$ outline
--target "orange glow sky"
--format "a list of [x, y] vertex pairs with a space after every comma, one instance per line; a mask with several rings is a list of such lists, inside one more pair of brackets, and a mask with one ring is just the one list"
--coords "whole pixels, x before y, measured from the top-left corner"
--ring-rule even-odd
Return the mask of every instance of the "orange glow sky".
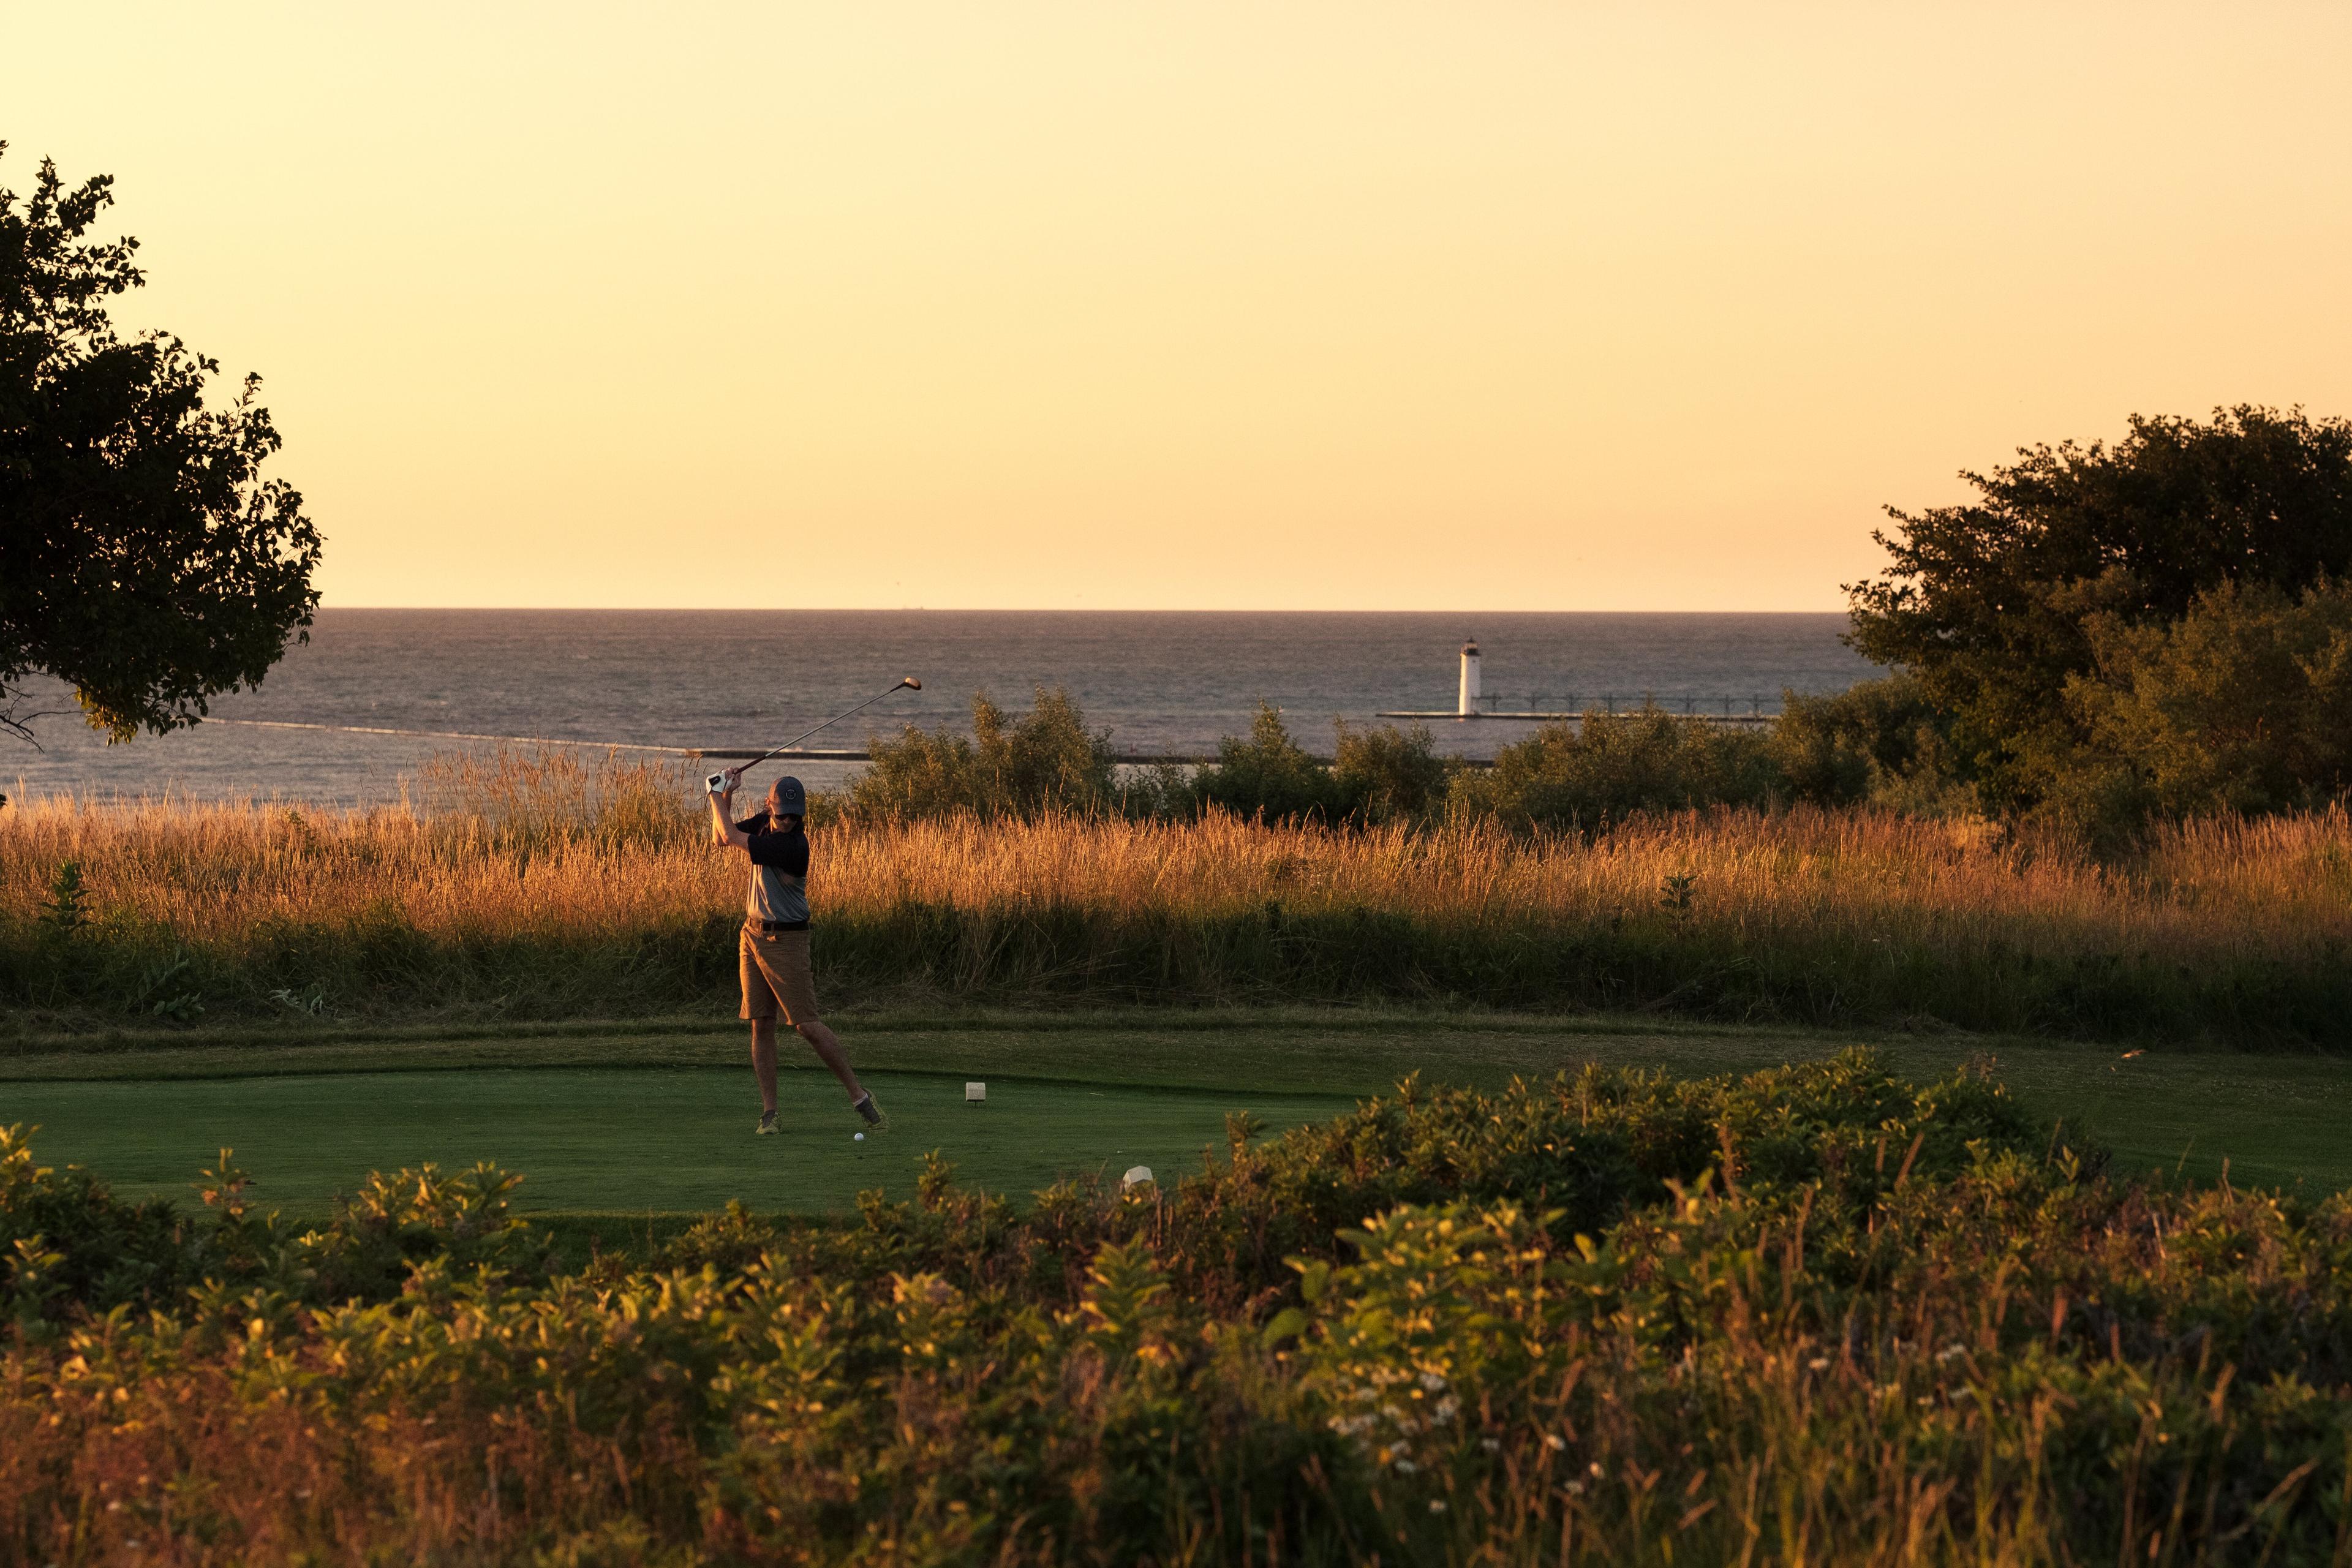
[[1954, 500], [1957, 468], [2000, 462], [2022, 441], [2116, 436], [2126, 415], [2254, 401], [2352, 416], [2352, 5], [2318, 5], [1311, 3], [1299, 0], [621, 6], [586, 3], [118, 5], [14, 6], [0, 30], [0, 184], [26, 191], [39, 158], [119, 177], [115, 226], [140, 236], [152, 282], [120, 319], [169, 326], [235, 373], [257, 369], [330, 550], [320, 580], [331, 605], [1678, 609], [1833, 609], [1841, 582], [1874, 570], [1875, 507]]

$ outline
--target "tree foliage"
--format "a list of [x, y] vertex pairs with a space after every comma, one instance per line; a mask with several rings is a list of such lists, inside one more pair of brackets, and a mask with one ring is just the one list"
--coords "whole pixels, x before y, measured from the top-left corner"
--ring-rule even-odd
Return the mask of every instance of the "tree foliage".
[[2076, 816], [2097, 824], [2126, 824], [2153, 810], [2181, 816], [2224, 811], [2254, 814], [2319, 805], [2352, 789], [2352, 585], [2325, 580], [2298, 596], [2269, 584], [2228, 583], [2200, 594], [2181, 619], [2157, 626], [2103, 613], [2085, 621], [2095, 668], [2067, 684], [2067, 708], [2087, 738], [2056, 786]]
[[124, 338], [108, 317], [110, 301], [143, 284], [133, 239], [92, 240], [89, 231], [112, 198], [110, 177], [96, 176], [69, 191], [46, 160], [26, 199], [0, 187], [0, 722], [26, 733], [18, 708], [27, 676], [43, 672], [72, 684], [89, 723], [119, 741], [194, 723], [215, 694], [258, 683], [310, 617], [319, 597], [310, 582], [321, 543], [295, 489], [260, 471], [281, 443], [250, 374], [226, 405], [207, 407], [206, 394], [219, 364], [161, 331]]
[[1933, 816], [1973, 813], [1979, 801], [1953, 742], [1951, 718], [1930, 702], [1916, 676], [1898, 671], [1826, 696], [1785, 692], [1783, 711], [1773, 729], [1772, 746], [1787, 774], [1790, 799], [1841, 805], [1867, 800], [1900, 810]]
[[1908, 671], [1930, 705], [1949, 718], [1954, 746], [1988, 806], [2030, 805], [2046, 797], [2088, 739], [2085, 712], [2068, 701], [2069, 683], [2097, 672], [2102, 636], [2112, 647], [2127, 632], [2166, 626], [2187, 616], [2200, 595], [2231, 584], [2265, 584], [2291, 595], [2352, 570], [2352, 423], [2243, 405], [2215, 412], [2210, 421], [2135, 416], [2121, 443], [2027, 447], [2015, 464], [1962, 476], [1979, 492], [1972, 502], [1909, 513], [1889, 508], [1896, 530], [1875, 535], [1894, 559], [1877, 580], [1847, 585], [1853, 609], [1850, 643], [1867, 657]]

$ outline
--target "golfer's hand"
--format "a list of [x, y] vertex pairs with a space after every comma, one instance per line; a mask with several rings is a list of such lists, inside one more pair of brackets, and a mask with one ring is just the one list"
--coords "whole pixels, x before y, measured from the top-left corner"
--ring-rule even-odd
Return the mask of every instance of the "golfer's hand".
[[743, 769], [739, 766], [723, 770], [723, 784], [721, 793], [725, 795], [731, 796], [739, 787]]

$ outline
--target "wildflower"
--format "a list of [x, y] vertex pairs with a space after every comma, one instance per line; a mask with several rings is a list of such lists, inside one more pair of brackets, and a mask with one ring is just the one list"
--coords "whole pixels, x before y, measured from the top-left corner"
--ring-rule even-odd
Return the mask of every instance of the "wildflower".
[[1490, 1437], [1480, 1439], [1480, 1446], [1483, 1450], [1489, 1453], [1498, 1452], [1501, 1445], [1498, 1441]]
[[1585, 1484], [1581, 1481], [1570, 1481], [1563, 1489], [1566, 1494], [1572, 1498], [1580, 1497], [1585, 1489]]
[[1409, 1476], [1417, 1473], [1419, 1466], [1409, 1458], [1400, 1458], [1394, 1461], [1394, 1467], [1399, 1473]]
[[1596, 1479], [1601, 1479], [1604, 1474], [1602, 1467], [1595, 1460], [1589, 1465], [1590, 1474]]
[[1966, 1353], [1966, 1347], [1958, 1342], [1948, 1345], [1937, 1353], [1936, 1360], [1940, 1363], [1946, 1363]]
[[1446, 1504], [1441, 1500], [1432, 1500], [1428, 1506], [1429, 1512], [1433, 1514], [1444, 1514], [1446, 1510]]
[[1554, 1434], [1546, 1434], [1543, 1440], [1547, 1447], [1555, 1451], [1564, 1450], [1566, 1445], [1561, 1437]]
[[1422, 1387], [1425, 1390], [1433, 1393], [1446, 1387], [1446, 1380], [1439, 1374], [1424, 1372], [1420, 1378]]
[[1811, 1358], [1807, 1364], [1810, 1369], [1816, 1372], [1824, 1370], [1831, 1364], [1830, 1358], [1824, 1355]]

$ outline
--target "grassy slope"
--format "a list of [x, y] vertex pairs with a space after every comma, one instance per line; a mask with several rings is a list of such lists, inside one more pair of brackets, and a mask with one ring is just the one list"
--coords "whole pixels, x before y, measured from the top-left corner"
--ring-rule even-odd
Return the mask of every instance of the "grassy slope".
[[[128, 1190], [176, 1193], [224, 1142], [289, 1209], [312, 1208], [370, 1168], [488, 1158], [530, 1175], [525, 1206], [543, 1212], [637, 1214], [713, 1208], [733, 1195], [770, 1210], [838, 1210], [862, 1187], [908, 1192], [921, 1153], [939, 1147], [973, 1184], [1021, 1193], [1065, 1170], [1184, 1169], [1221, 1133], [1225, 1112], [1246, 1107], [1276, 1127], [1319, 1115], [1418, 1068], [1432, 1079], [1487, 1084], [1605, 1059], [1703, 1072], [1741, 1071], [1866, 1042], [1883, 1047], [1906, 1074], [1926, 1078], [1987, 1053], [2027, 1102], [2112, 1147], [2125, 1164], [2217, 1177], [2226, 1158], [2233, 1179], [2318, 1189], [2352, 1185], [2352, 1146], [2341, 1136], [2339, 1107], [2352, 1100], [2352, 1062], [2324, 1057], [2153, 1050], [2126, 1059], [2115, 1049], [2026, 1042], [1575, 1021], [1306, 1013], [1164, 1014], [845, 1020], [847, 1043], [895, 1114], [894, 1134], [858, 1146], [832, 1082], [788, 1049], [787, 1136], [759, 1142], [748, 1136], [753, 1100], [739, 1036], [701, 1022], [534, 1032], [395, 1033], [320, 1039], [185, 1037], [21, 1046], [0, 1058], [0, 1121], [39, 1121], [44, 1158], [94, 1165]], [[964, 1079], [991, 1081], [985, 1109], [961, 1103]]]

